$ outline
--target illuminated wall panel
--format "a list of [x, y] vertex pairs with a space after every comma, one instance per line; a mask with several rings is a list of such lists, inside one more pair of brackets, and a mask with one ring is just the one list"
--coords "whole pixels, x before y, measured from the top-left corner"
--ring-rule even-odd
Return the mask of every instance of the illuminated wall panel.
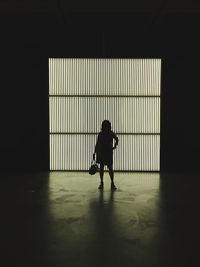
[[161, 59], [53, 59], [49, 59], [49, 94], [52, 95], [127, 95], [125, 96], [134, 95], [146, 95], [150, 96], [155, 95], [160, 96]]
[[[150, 171], [151, 170], [159, 170], [159, 157], [160, 139], [158, 135], [118, 135], [120, 142], [118, 149], [114, 151], [114, 162], [115, 170], [125, 170], [132, 171], [134, 165], [134, 169], [141, 171], [144, 170]], [[91, 155], [93, 154], [94, 144], [96, 141], [96, 135], [85, 135], [79, 134], [75, 135], [67, 134], [54, 134], [50, 135], [51, 155], [51, 170], [82, 170], [80, 169], [87, 170], [89, 165], [91, 161]]]
[[[160, 98], [158, 97], [151, 98], [143, 97], [77, 97], [51, 97], [50, 100], [51, 111], [50, 116], [50, 131], [60, 133], [70, 133], [77, 132], [86, 133], [90, 132], [95, 133], [99, 131], [100, 127], [99, 122], [103, 121], [105, 118], [109, 118], [115, 131], [119, 133], [160, 133]], [[67, 114], [64, 116], [59, 116], [62, 114]]]
[[50, 170], [88, 170], [91, 160], [97, 135], [100, 130], [101, 123], [105, 118], [111, 121], [113, 130], [118, 134], [119, 140], [119, 144], [118, 149], [114, 151], [114, 170], [141, 171], [159, 171], [160, 167], [160, 93], [161, 59], [49, 59], [49, 105], [50, 127]]

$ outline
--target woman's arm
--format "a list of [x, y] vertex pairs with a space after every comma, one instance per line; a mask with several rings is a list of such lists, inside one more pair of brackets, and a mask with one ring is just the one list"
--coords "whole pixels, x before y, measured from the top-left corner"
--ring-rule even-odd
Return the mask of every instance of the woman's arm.
[[115, 139], [115, 143], [113, 149], [117, 149], [116, 148], [118, 144], [119, 140], [115, 133], [113, 133], [113, 138]]
[[96, 153], [98, 149], [99, 143], [99, 134], [98, 134], [96, 143], [95, 148], [94, 154], [95, 153]]
[[96, 143], [95, 148], [93, 155], [93, 160], [95, 160], [95, 155], [97, 152], [98, 147], [99, 143], [99, 134], [98, 134]]

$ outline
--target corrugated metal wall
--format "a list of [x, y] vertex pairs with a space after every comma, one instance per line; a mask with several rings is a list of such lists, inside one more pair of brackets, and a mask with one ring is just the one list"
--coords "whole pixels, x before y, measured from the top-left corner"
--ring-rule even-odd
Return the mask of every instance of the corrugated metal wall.
[[112, 124], [113, 131], [116, 132], [119, 138], [119, 146], [114, 152], [114, 170], [141, 171], [160, 171], [160, 95], [161, 63], [161, 59], [49, 59], [49, 95], [50, 129], [50, 170], [88, 170], [91, 160], [97, 135], [101, 127], [101, 122], [105, 119], [109, 119]]

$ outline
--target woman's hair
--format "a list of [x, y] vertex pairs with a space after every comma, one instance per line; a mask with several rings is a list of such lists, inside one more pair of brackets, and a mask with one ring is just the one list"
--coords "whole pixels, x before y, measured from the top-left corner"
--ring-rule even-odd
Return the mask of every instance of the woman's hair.
[[110, 121], [106, 120], [105, 119], [102, 123], [102, 127], [101, 130], [104, 131], [111, 131], [111, 125]]

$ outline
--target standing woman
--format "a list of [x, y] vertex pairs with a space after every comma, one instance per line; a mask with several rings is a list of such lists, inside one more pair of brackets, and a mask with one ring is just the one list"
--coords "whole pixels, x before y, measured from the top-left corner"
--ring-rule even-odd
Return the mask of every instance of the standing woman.
[[[102, 125], [101, 132], [98, 134], [96, 146], [95, 147], [95, 151], [93, 155], [93, 159], [95, 159], [95, 152], [96, 154], [96, 162], [100, 164], [100, 182], [99, 189], [103, 189], [104, 185], [103, 180], [104, 171], [104, 167], [106, 164], [108, 168], [111, 181], [111, 189], [113, 190], [117, 189], [114, 183], [113, 161], [113, 150], [117, 147], [118, 143], [118, 138], [115, 133], [111, 130], [111, 123], [107, 120], [103, 120]], [[115, 142], [113, 147], [113, 138]]]

